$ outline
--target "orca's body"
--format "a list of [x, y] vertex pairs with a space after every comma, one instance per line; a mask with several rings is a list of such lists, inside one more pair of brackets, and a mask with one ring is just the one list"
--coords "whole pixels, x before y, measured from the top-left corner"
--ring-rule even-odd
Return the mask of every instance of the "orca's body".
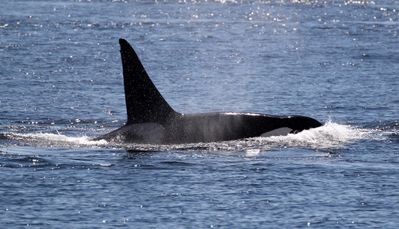
[[296, 133], [303, 130], [321, 126], [321, 123], [314, 119], [302, 116], [274, 116], [262, 114], [250, 113], [213, 113], [191, 114], [182, 114], [174, 111], [164, 99], [150, 79], [139, 59], [133, 49], [126, 40], [120, 38], [121, 53], [123, 69], [125, 95], [127, 112], [127, 122], [123, 127], [97, 138], [112, 141], [135, 143], [156, 144], [169, 144], [224, 141], [261, 136], [285, 135], [291, 133]]

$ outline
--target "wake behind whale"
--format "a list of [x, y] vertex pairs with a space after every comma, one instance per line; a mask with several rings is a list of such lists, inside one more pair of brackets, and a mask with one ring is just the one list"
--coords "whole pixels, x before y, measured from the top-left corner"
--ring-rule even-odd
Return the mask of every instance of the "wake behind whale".
[[123, 70], [125, 98], [126, 102], [127, 118], [126, 124], [118, 129], [95, 139], [99, 140], [103, 139], [108, 141], [129, 143], [150, 144], [175, 144], [216, 142], [223, 141], [228, 141], [263, 136], [267, 137], [285, 135], [292, 133], [296, 133], [313, 128], [320, 127], [321, 123], [312, 118], [297, 115], [293, 116], [277, 116], [254, 113], [217, 113], [183, 114], [175, 111], [165, 100], [152, 82], [134, 50], [126, 40], [119, 39]]

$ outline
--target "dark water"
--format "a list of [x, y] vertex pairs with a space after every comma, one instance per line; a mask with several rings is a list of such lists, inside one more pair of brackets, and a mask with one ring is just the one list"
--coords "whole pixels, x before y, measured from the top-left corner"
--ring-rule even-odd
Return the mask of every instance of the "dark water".
[[[393, 1], [167, 1], [61, 1], [3, 1], [0, 10], [0, 93], [0, 226], [5, 227], [31, 226], [36, 227], [111, 227], [124, 225], [134, 228], [191, 228], [346, 227], [372, 227], [397, 228], [399, 223], [399, 117], [399, 1]], [[127, 38], [135, 47], [154, 82], [171, 105], [180, 112], [247, 111], [275, 114], [300, 114], [314, 117], [326, 123], [323, 127], [284, 137], [257, 138], [231, 142], [165, 146], [115, 145], [102, 141], [94, 142], [90, 138], [110, 131], [122, 125], [126, 119], [118, 42], [119, 37]]]

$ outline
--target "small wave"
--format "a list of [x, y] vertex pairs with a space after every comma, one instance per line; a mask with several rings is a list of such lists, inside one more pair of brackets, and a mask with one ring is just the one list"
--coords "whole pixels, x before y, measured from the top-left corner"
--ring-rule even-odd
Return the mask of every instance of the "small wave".
[[261, 139], [262, 142], [292, 146], [301, 146], [315, 148], [334, 148], [339, 147], [357, 140], [371, 138], [376, 138], [372, 136], [373, 130], [359, 128], [348, 125], [343, 125], [335, 123], [328, 121], [325, 125], [321, 126], [321, 127], [303, 131], [299, 133], [295, 134], [289, 134], [286, 136], [273, 136], [266, 138]]
[[9, 168], [26, 168], [30, 167], [41, 168], [46, 167], [53, 166], [53, 163], [49, 160], [37, 156], [27, 155], [21, 155], [15, 156], [17, 155], [11, 155], [3, 154], [0, 163], [0, 167]]

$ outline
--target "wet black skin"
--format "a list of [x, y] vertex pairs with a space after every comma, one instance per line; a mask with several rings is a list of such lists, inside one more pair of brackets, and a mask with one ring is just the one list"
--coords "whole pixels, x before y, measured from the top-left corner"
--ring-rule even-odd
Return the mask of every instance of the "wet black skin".
[[226, 141], [260, 136], [266, 133], [274, 133], [273, 130], [282, 130], [287, 133], [296, 133], [304, 130], [321, 126], [322, 124], [315, 119], [303, 116], [275, 116], [263, 114], [251, 113], [214, 113], [182, 114], [174, 111], [164, 99], [150, 79], [134, 50], [126, 40], [120, 39], [121, 52], [124, 80], [125, 95], [128, 118], [126, 125], [116, 130], [97, 138], [112, 141], [134, 143], [157, 144], [176, 144], [185, 143], [208, 142]]

